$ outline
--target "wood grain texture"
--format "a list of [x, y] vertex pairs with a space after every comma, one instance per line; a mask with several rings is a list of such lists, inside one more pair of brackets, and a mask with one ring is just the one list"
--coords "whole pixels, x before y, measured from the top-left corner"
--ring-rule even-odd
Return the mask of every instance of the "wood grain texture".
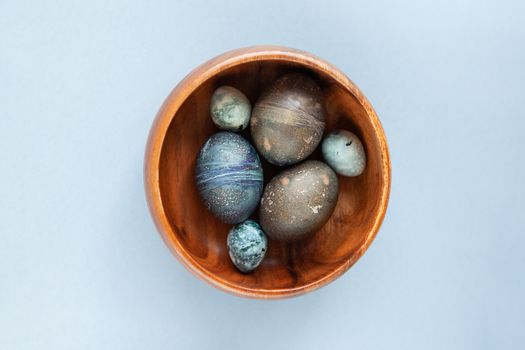
[[[145, 187], [149, 208], [161, 236], [177, 258], [194, 274], [214, 286], [236, 295], [264, 299], [289, 297], [312, 291], [334, 280], [354, 264], [370, 245], [379, 229], [386, 211], [390, 189], [390, 162], [386, 139], [380, 123], [371, 105], [355, 85], [335, 67], [308, 53], [283, 47], [258, 46], [231, 51], [210, 60], [197, 68], [181, 81], [166, 99], [152, 126], [145, 154]], [[209, 116], [210, 96], [219, 85], [230, 85], [245, 93], [253, 105], [260, 92], [279, 77], [289, 72], [304, 72], [315, 78], [324, 91], [327, 116], [325, 133], [340, 128], [352, 131], [362, 140], [368, 157], [367, 167], [362, 175], [354, 178], [339, 177], [340, 193], [335, 211], [325, 226], [310, 239], [296, 243], [282, 243], [270, 240], [267, 256], [259, 267], [250, 274], [242, 274], [233, 265], [228, 257], [226, 238], [230, 226], [221, 223], [205, 209], [199, 199], [194, 180], [194, 169], [197, 153], [207, 138], [217, 131]], [[266, 183], [280, 170], [276, 166], [263, 162]], [[321, 159], [319, 148], [309, 159]], [[242, 134], [249, 139], [249, 130]]]

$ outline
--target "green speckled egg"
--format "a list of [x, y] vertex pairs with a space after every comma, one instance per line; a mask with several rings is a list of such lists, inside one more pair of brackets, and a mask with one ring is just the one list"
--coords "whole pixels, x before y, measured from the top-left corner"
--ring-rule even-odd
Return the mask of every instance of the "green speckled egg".
[[267, 240], [265, 235], [258, 223], [252, 220], [247, 220], [234, 226], [229, 232], [227, 239], [227, 244], [230, 258], [235, 266], [242, 272], [248, 272], [253, 270], [262, 262], [267, 250]]
[[345, 176], [359, 176], [364, 171], [366, 164], [366, 156], [363, 145], [356, 135], [346, 130], [336, 130], [328, 135], [323, 141], [322, 146], [322, 151], [325, 161], [339, 174]]
[[247, 97], [239, 90], [230, 86], [221, 86], [215, 90], [211, 98], [210, 111], [214, 123], [219, 129], [231, 131], [240, 131], [246, 128], [249, 124], [251, 112], [251, 104]]

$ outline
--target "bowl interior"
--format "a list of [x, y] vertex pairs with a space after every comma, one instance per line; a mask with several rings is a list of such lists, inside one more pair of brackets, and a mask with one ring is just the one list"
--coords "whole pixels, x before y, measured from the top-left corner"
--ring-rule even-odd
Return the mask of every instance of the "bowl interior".
[[[261, 294], [282, 291], [296, 291], [320, 283], [330, 275], [346, 270], [361, 254], [366, 241], [372, 238], [380, 204], [381, 191], [385, 186], [383, 158], [378, 136], [366, 111], [353, 94], [326, 73], [304, 64], [282, 60], [261, 60], [240, 63], [215, 75], [196, 88], [174, 115], [162, 145], [159, 168], [159, 184], [163, 208], [175, 239], [191, 258], [190, 262], [206, 276], [211, 276], [220, 283], [241, 291], [256, 291]], [[339, 176], [340, 188], [339, 198], [335, 211], [325, 226], [311, 238], [303, 242], [288, 244], [270, 240], [267, 255], [262, 264], [253, 272], [246, 274], [240, 273], [229, 260], [226, 244], [227, 233], [231, 226], [221, 223], [207, 211], [201, 202], [194, 181], [194, 166], [199, 149], [209, 136], [218, 131], [212, 123], [209, 113], [210, 96], [217, 87], [224, 84], [233, 86], [244, 92], [253, 104], [262, 90], [282, 74], [297, 71], [308, 73], [319, 83], [324, 91], [327, 115], [326, 133], [338, 128], [350, 130], [359, 136], [364, 144], [367, 156], [367, 166], [362, 176], [351, 178]], [[269, 164], [262, 159], [264, 169], [265, 183], [283, 169]], [[321, 159], [319, 148], [310, 158]], [[250, 133], [247, 129], [242, 135], [250, 141]], [[252, 217], [257, 219], [257, 211]]]

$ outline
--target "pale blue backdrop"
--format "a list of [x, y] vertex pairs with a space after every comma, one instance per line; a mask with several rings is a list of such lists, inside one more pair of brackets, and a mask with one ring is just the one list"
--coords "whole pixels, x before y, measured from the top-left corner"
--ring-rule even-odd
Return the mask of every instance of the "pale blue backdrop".
[[[524, 1], [304, 1], [293, 3], [280, 0], [252, 1], [2, 1], [0, 10], [0, 349], [220, 349], [248, 347], [254, 349], [525, 349], [525, 28]], [[193, 277], [171, 255], [158, 236], [147, 211], [142, 184], [143, 151], [150, 124], [160, 104], [180, 79], [198, 64], [226, 50], [256, 44], [280, 44], [309, 51], [337, 65], [359, 85], [376, 108], [388, 136], [393, 166], [393, 183], [389, 210], [379, 235], [365, 256], [344, 276], [322, 290], [299, 298], [275, 302], [246, 300], [219, 292]]]

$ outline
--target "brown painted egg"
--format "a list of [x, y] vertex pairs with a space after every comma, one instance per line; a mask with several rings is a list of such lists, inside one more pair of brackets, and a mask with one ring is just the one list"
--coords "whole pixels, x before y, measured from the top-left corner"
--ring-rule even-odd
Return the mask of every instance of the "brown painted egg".
[[333, 170], [327, 165], [319, 161], [309, 160], [284, 171], [273, 178], [267, 185], [261, 200], [260, 215], [260, 223], [265, 233], [273, 239], [283, 241], [295, 241], [303, 239], [320, 229], [330, 217], [336, 205], [338, 196], [338, 179]]
[[276, 165], [288, 165], [296, 163], [306, 158], [315, 150], [322, 138], [325, 125], [325, 114], [322, 90], [314, 80], [305, 74], [297, 73], [292, 73], [283, 76], [274, 83], [264, 92], [255, 104], [250, 122], [252, 137], [256, 147], [260, 154], [269, 162]]

